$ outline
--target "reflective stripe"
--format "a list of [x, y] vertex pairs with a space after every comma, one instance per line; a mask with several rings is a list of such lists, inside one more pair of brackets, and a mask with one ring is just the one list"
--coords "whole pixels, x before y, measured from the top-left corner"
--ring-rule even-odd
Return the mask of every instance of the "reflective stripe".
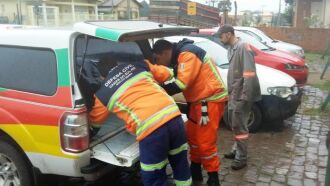
[[192, 185], [192, 178], [187, 179], [189, 180], [184, 181], [174, 180], [176, 186], [188, 186]]
[[152, 127], [154, 125], [160, 120], [167, 116], [168, 115], [178, 111], [177, 105], [175, 104], [173, 104], [166, 107], [152, 116], [145, 120], [141, 126], [142, 127], [139, 127], [136, 133], [137, 137], [138, 136], [148, 129]]
[[170, 156], [171, 155], [175, 155], [181, 153], [183, 151], [187, 150], [188, 148], [188, 144], [186, 143], [177, 148], [169, 151]]
[[243, 73], [243, 77], [247, 78], [251, 77], [255, 77], [256, 75], [257, 74], [253, 71], [244, 71]]
[[111, 111], [112, 111], [114, 104], [123, 93], [126, 90], [133, 84], [143, 79], [147, 79], [152, 77], [151, 73], [147, 72], [141, 72], [132, 78], [128, 80], [121, 86], [120, 87], [114, 94], [110, 99], [108, 106], [108, 110]]
[[174, 73], [173, 69], [167, 68], [170, 74], [169, 80], [173, 78], [174, 77]]
[[[207, 55], [204, 58], [205, 63], [208, 64], [211, 69], [213, 73], [219, 81], [224, 89], [224, 93], [223, 91], [220, 95], [215, 95], [207, 99], [208, 100], [216, 100], [224, 97], [228, 95], [228, 92], [222, 79], [220, 76], [220, 75], [216, 68], [214, 62], [213, 64], [212, 58]], [[216, 98], [214, 97], [219, 96], [219, 98]], [[223, 94], [225, 95], [222, 95]]]
[[195, 145], [190, 144], [190, 147], [193, 148], [199, 148], [197, 147], [199, 146]]
[[176, 79], [175, 82], [178, 87], [182, 90], [185, 90], [186, 89], [186, 85], [181, 81], [178, 79]]
[[205, 159], [206, 160], [211, 159], [219, 154], [217, 152], [209, 156], [201, 157], [201, 159]]
[[218, 100], [223, 98], [227, 96], [228, 96], [228, 92], [226, 91], [219, 93], [212, 96], [206, 99], [208, 101]]
[[[150, 78], [146, 79], [150, 82], [151, 82], [152, 85], [160, 91], [172, 101], [173, 101], [173, 104], [175, 102], [174, 98], [168, 95], [164, 89], [152, 79]], [[175, 79], [175, 78], [172, 78], [174, 83]]]
[[236, 135], [235, 138], [237, 140], [247, 140], [249, 136], [249, 134], [239, 134], [241, 135]]
[[131, 117], [137, 125], [138, 126], [142, 125], [141, 124], [141, 122], [135, 113], [129, 108], [123, 104], [119, 102], [116, 102], [116, 104], [120, 109], [125, 111], [128, 112]]
[[141, 169], [144, 171], [152, 171], [159, 170], [163, 168], [169, 163], [168, 159], [165, 160], [160, 162], [161, 163], [153, 164], [145, 164], [141, 162], [140, 161]]

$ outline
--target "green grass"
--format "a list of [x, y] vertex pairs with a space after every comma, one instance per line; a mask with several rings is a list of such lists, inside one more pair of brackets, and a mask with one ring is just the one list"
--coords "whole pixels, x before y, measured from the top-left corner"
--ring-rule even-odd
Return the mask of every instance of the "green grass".
[[326, 91], [330, 91], [330, 82], [328, 81], [323, 81], [325, 82], [314, 84], [311, 85], [313, 86], [320, 89], [321, 90]]
[[321, 54], [313, 53], [305, 53], [305, 62], [308, 64], [322, 63], [323, 61], [321, 58], [322, 55]]
[[307, 108], [303, 110], [303, 114], [307, 115], [316, 116], [330, 117], [330, 107], [329, 105], [324, 109], [326, 110], [321, 111], [320, 108]]

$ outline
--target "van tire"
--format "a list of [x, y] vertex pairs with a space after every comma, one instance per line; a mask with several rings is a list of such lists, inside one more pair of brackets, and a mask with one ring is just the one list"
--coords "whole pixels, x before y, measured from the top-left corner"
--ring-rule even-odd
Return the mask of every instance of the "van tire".
[[[33, 186], [33, 175], [31, 174], [32, 170], [30, 165], [24, 156], [23, 156], [21, 151], [16, 148], [15, 144], [14, 144], [8, 140], [3, 140], [7, 138], [0, 138], [0, 158], [6, 161], [6, 163], [10, 164], [11, 166], [15, 166], [16, 169], [10, 177], [14, 176], [19, 179], [20, 184], [18, 185], [23, 186]], [[2, 183], [3, 179], [5, 175], [0, 175], [0, 186]], [[0, 169], [3, 164], [0, 160]]]
[[[262, 115], [260, 109], [257, 105], [258, 104], [253, 104], [251, 110], [251, 115], [250, 117], [248, 126], [249, 132], [253, 133], [257, 131], [260, 127], [262, 120]], [[228, 119], [228, 104], [225, 108], [225, 111], [223, 117], [224, 124], [229, 128], [230, 128], [230, 125]]]

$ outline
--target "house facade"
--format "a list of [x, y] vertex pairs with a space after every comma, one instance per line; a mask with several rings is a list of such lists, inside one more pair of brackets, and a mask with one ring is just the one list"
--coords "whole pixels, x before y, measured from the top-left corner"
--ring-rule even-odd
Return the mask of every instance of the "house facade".
[[32, 0], [2, 0], [0, 3], [0, 22], [5, 23], [27, 24], [31, 25], [54, 26], [61, 26], [70, 25], [75, 22], [89, 20], [99, 20], [98, 11], [98, 3], [102, 2], [99, 0], [38, 0], [40, 1]]
[[308, 19], [312, 21], [314, 23], [311, 23], [313, 27], [330, 28], [330, 0], [294, 0], [293, 4], [294, 6], [294, 26], [298, 27], [302, 27], [306, 26], [306, 18], [308, 21]]
[[140, 13], [139, 11], [142, 6], [138, 1], [134, 0], [109, 0], [99, 4], [98, 8], [101, 19], [106, 20], [110, 19], [111, 20], [125, 20], [129, 19], [132, 20], [136, 20], [140, 18]]

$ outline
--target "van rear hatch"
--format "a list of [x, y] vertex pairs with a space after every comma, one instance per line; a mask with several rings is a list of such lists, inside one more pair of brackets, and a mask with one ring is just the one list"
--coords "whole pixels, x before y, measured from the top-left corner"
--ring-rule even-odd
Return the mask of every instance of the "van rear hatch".
[[[193, 27], [179, 26], [169, 25], [146, 21], [92, 21], [88, 22], [83, 22], [74, 24], [74, 29], [76, 32], [95, 37], [116, 42], [123, 42], [143, 40], [178, 35], [186, 35], [192, 32], [198, 32], [198, 29]], [[90, 148], [92, 152], [92, 158], [114, 165], [128, 167], [132, 166], [139, 158], [139, 150], [138, 143], [136, 140], [136, 136], [126, 131], [124, 122], [112, 114], [110, 116], [97, 133], [91, 140]]]

